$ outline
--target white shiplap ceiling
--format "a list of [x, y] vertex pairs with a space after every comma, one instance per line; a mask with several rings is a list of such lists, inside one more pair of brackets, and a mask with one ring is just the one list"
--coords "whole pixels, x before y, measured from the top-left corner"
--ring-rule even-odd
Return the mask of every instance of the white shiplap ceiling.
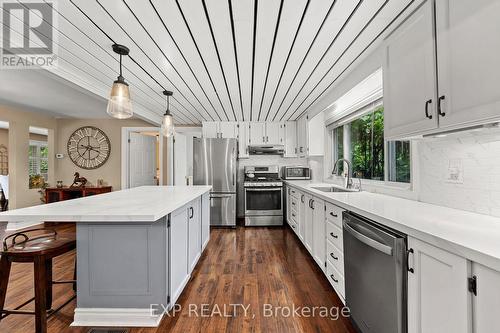
[[130, 48], [130, 58], [124, 58], [124, 76], [131, 88], [135, 112], [145, 119], [158, 122], [165, 108], [163, 89], [173, 90], [172, 109], [176, 122], [184, 124], [197, 124], [205, 120], [271, 121], [294, 120], [304, 114], [345, 73], [361, 58], [365, 56], [408, 12], [415, 0], [132, 0], [57, 0], [57, 17], [58, 67], [50, 71], [105, 98], [118, 72], [118, 57], [111, 50], [112, 43], [124, 44]]

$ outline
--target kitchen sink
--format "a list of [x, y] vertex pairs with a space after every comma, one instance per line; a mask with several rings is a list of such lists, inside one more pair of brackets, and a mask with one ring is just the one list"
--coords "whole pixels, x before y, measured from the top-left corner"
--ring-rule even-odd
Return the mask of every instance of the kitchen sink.
[[324, 192], [353, 192], [355, 191], [347, 189], [336, 187], [310, 187], [313, 189], [318, 190]]

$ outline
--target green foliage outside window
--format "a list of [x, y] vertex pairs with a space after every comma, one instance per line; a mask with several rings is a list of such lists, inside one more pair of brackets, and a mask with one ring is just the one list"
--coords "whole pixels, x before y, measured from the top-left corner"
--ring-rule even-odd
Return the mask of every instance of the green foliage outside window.
[[[350, 127], [350, 155], [348, 158], [352, 163], [353, 168], [352, 173], [357, 178], [377, 180], [383, 181], [385, 178], [385, 169], [386, 165], [385, 156], [386, 145], [389, 150], [387, 155], [389, 160], [387, 164], [389, 168], [388, 173], [388, 181], [410, 183], [410, 143], [407, 141], [394, 141], [386, 143], [384, 139], [384, 106], [379, 106], [373, 111], [343, 126]], [[343, 139], [344, 127], [342, 126], [335, 129], [336, 159], [344, 157], [344, 141]], [[338, 167], [344, 167], [343, 164]]]

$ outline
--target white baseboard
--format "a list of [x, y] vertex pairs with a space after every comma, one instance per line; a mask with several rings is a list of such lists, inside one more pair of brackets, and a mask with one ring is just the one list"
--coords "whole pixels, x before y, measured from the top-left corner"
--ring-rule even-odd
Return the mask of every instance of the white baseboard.
[[152, 314], [150, 309], [112, 308], [76, 308], [75, 311], [74, 320], [71, 326], [103, 327], [158, 327], [164, 314], [156, 315]]
[[39, 225], [44, 223], [38, 220], [36, 221], [24, 221], [8, 222], [6, 227], [6, 231], [15, 231], [21, 229], [22, 229], [36, 225]]

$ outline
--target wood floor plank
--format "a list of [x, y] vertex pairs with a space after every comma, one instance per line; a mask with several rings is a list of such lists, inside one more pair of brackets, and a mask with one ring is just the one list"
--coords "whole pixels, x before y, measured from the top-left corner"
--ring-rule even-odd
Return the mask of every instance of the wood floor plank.
[[[324, 275], [314, 262], [293, 232], [288, 228], [268, 228], [264, 227], [250, 228], [239, 227], [235, 229], [212, 229], [210, 241], [193, 273], [190, 281], [177, 302], [183, 309], [174, 316], [165, 316], [158, 328], [131, 328], [130, 333], [187, 332], [243, 332], [306, 332], [355, 333], [348, 318], [333, 319], [328, 317], [324, 318], [317, 315], [313, 317], [287, 315], [281, 312], [276, 316], [266, 316], [265, 304], [270, 304], [274, 308], [313, 307], [342, 308], [342, 304]], [[33, 266], [28, 264], [12, 264], [6, 307], [12, 307], [33, 296]], [[89, 327], [70, 327], [76, 302], [74, 301], [57, 313], [48, 319], [48, 333], [88, 333]], [[34, 332], [34, 319], [28, 316], [9, 316], [0, 323], [0, 332], [17, 333]], [[72, 278], [75, 253], [71, 252], [53, 260], [54, 278], [68, 280]], [[54, 289], [54, 308], [65, 301], [73, 293], [71, 285], [56, 285]], [[58, 224], [53, 226], [61, 233], [75, 233], [74, 224]], [[0, 238], [4, 237], [5, 233], [0, 224]], [[215, 316], [203, 316], [214, 311]], [[206, 313], [201, 312], [202, 306], [206, 306]], [[232, 304], [242, 304], [233, 308]], [[34, 309], [31, 304], [26, 309]]]

